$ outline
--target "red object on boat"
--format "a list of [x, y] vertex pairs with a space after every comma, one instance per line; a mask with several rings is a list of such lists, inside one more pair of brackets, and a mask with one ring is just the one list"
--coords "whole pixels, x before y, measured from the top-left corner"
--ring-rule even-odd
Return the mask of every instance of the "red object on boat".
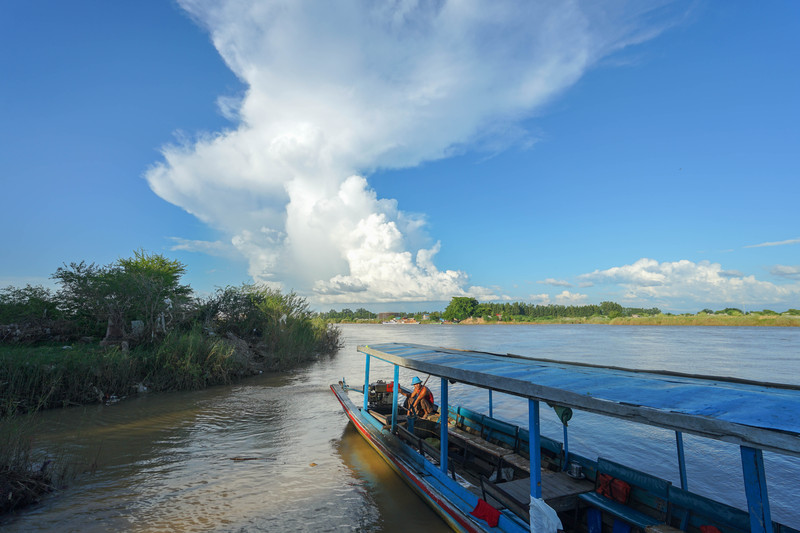
[[500, 511], [495, 508], [482, 499], [479, 498], [476, 507], [470, 514], [480, 519], [485, 520], [490, 527], [496, 527], [498, 523], [500, 515]]

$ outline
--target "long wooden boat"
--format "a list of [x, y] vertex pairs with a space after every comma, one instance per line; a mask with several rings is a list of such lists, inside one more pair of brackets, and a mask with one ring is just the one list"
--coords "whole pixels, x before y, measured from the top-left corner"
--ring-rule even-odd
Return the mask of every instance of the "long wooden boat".
[[[666, 372], [635, 370], [407, 344], [391, 343], [357, 347], [366, 357], [364, 387], [350, 388], [344, 380], [330, 386], [346, 414], [364, 438], [410, 486], [456, 531], [553, 532], [559, 530], [594, 533], [640, 530], [650, 533], [800, 533], [798, 529], [772, 521], [767, 493], [763, 452], [800, 456], [800, 386]], [[600, 457], [591, 459], [569, 451], [567, 425], [574, 409], [672, 430], [676, 437], [680, 486], [629, 466]], [[734, 443], [740, 447], [748, 510], [742, 510], [688, 491], [682, 433]], [[438, 414], [425, 419], [410, 416], [399, 402], [399, 367], [438, 377], [440, 388], [428, 386], [438, 393]], [[528, 399], [529, 412], [527, 429], [493, 417], [492, 390]], [[456, 382], [489, 390], [488, 415], [448, 403], [448, 385]], [[540, 435], [540, 402], [553, 406], [564, 425], [564, 443]], [[394, 380], [370, 382], [371, 357], [394, 364]], [[358, 403], [349, 397], [355, 390]]]

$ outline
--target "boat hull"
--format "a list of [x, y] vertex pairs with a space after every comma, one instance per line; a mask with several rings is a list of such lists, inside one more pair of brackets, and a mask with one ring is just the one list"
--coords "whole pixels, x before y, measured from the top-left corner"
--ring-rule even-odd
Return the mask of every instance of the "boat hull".
[[369, 415], [364, 415], [361, 409], [354, 404], [340, 384], [333, 384], [331, 389], [339, 401], [345, 413], [361, 435], [370, 445], [389, 465], [454, 531], [465, 532], [506, 531], [529, 531], [502, 515], [499, 528], [489, 528], [486, 523], [473, 518], [469, 514], [477, 502], [477, 496], [462, 494], [459, 498], [452, 496], [455, 483], [439, 472], [406, 445], [381, 426], [379, 422]]

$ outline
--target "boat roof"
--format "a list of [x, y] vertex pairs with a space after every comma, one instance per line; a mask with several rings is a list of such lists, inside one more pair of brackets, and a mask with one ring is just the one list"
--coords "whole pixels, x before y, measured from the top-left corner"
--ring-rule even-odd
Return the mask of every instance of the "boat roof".
[[467, 384], [509, 394], [715, 439], [800, 457], [800, 386], [757, 382], [734, 378], [693, 375], [674, 372], [629, 369], [524, 357], [510, 354], [501, 354], [432, 347], [413, 344], [388, 343], [379, 345], [359, 346], [358, 351], [400, 366]]

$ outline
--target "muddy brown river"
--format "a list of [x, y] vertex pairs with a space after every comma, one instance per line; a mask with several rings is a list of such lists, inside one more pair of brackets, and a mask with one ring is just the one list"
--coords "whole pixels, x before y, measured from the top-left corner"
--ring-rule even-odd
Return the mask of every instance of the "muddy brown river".
[[[99, 405], [46, 412], [39, 417], [34, 448], [72, 463], [81, 473], [65, 489], [45, 497], [41, 503], [0, 521], [3, 532], [58, 531], [130, 531], [134, 532], [235, 531], [448, 531], [444, 524], [394, 473], [350, 426], [328, 385], [345, 377], [352, 386], [363, 383], [363, 357], [355, 352], [355, 345], [395, 341], [484, 350], [639, 368], [676, 370], [800, 384], [800, 328], [699, 328], [578, 326], [432, 326], [370, 325], [342, 327], [347, 346], [337, 355], [288, 374], [259, 376], [234, 385], [192, 392], [141, 395], [106, 407]], [[578, 412], [570, 424], [570, 448], [591, 458], [600, 454], [635, 466], [678, 483], [673, 433], [617, 423], [611, 431], [603, 418]], [[741, 507], [744, 503], [738, 447], [685, 436], [690, 489]], [[800, 528], [800, 514], [795, 507], [800, 460], [765, 453], [773, 519]], [[495, 416], [527, 425], [527, 403], [495, 394]], [[454, 389], [450, 401], [486, 410], [485, 391]], [[543, 418], [543, 433], [561, 441], [561, 428], [554, 416]], [[371, 379], [391, 378], [391, 367], [373, 362]], [[411, 374], [401, 373], [401, 381], [410, 381]]]

